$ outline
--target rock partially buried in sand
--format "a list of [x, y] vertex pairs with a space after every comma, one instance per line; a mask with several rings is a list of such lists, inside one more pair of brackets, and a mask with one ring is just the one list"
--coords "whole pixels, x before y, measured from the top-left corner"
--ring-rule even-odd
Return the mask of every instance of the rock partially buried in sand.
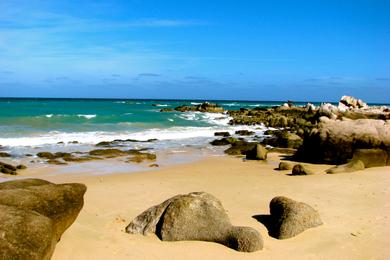
[[267, 158], [267, 154], [268, 152], [265, 148], [265, 147], [260, 144], [257, 144], [254, 148], [246, 153], [246, 159], [251, 160], [266, 160]]
[[292, 175], [311, 175], [314, 173], [306, 167], [300, 164], [298, 164], [294, 166], [292, 170]]
[[316, 227], [323, 224], [319, 215], [317, 211], [313, 209], [310, 205], [287, 198], [287, 197], [280, 196], [272, 199], [270, 203], [271, 224], [269, 230], [270, 235], [278, 239], [285, 239], [293, 237], [306, 230], [310, 228]]
[[161, 240], [166, 241], [196, 240], [220, 243], [235, 250], [245, 252], [252, 252], [262, 249], [263, 243], [260, 233], [254, 229], [249, 227], [237, 227], [232, 225], [220, 201], [210, 194], [202, 192], [195, 192], [184, 195], [178, 195], [171, 198], [158, 205], [152, 207], [145, 211], [133, 220], [126, 228], [126, 232], [132, 234], [145, 234], [155, 233]]
[[77, 216], [83, 205], [83, 196], [86, 190], [85, 184], [55, 184], [39, 179], [24, 179], [0, 183], [0, 259], [50, 259], [56, 244], [65, 230], [73, 223]]
[[285, 162], [283, 161], [279, 163], [278, 170], [292, 170], [294, 166], [292, 163], [288, 162]]
[[353, 172], [366, 169], [364, 163], [360, 160], [354, 160], [346, 164], [336, 166], [331, 168], [327, 170], [326, 171], [327, 174], [332, 174], [346, 172]]

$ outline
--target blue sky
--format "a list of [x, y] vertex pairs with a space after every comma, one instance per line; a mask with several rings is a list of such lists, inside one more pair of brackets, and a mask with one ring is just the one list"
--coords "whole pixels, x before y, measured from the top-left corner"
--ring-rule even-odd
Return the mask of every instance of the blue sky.
[[371, 102], [390, 102], [390, 1], [307, 0], [275, 1], [247, 0], [156, 0], [90, 1], [0, 0], [0, 96], [27, 97], [159, 98], [233, 99], [254, 100], [292, 100], [335, 101], [345, 94], [357, 96]]

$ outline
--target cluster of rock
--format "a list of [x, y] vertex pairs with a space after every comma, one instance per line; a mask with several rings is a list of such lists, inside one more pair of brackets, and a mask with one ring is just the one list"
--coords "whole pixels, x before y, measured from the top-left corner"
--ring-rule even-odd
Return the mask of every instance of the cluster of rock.
[[171, 111], [186, 112], [192, 111], [199, 112], [218, 113], [223, 113], [225, 110], [221, 107], [216, 104], [207, 102], [203, 102], [202, 104], [190, 106], [188, 105], [179, 106], [173, 109], [169, 108], [164, 108], [159, 111], [164, 112], [173, 112]]
[[157, 157], [154, 153], [145, 152], [145, 149], [138, 149], [122, 150], [114, 148], [108, 148], [106, 149], [99, 149], [91, 150], [86, 154], [79, 152], [73, 153], [55, 152], [57, 153], [45, 152], [41, 152], [37, 153], [37, 156], [48, 160], [46, 162], [50, 164], [63, 165], [67, 164], [69, 162], [84, 162], [93, 160], [97, 160], [127, 156], [130, 156], [126, 162], [131, 162], [140, 163], [144, 161], [155, 161]]
[[[126, 228], [126, 232], [132, 234], [155, 234], [163, 241], [172, 241], [193, 240], [213, 242], [219, 243], [235, 250], [243, 252], [251, 252], [263, 249], [263, 240], [261, 234], [253, 228], [249, 227], [238, 227], [232, 225], [227, 214], [220, 201], [210, 194], [203, 192], [194, 192], [184, 195], [177, 195], [159, 204], [148, 209], [135, 218]], [[305, 203], [299, 202], [283, 197], [277, 197], [271, 200], [270, 207], [270, 225], [267, 226], [270, 235], [280, 239], [284, 239], [292, 237], [302, 232], [307, 229], [321, 225], [322, 222], [317, 211]]]
[[[261, 124], [279, 129], [266, 131], [264, 139], [256, 141], [247, 141], [242, 138], [235, 138], [227, 135], [210, 143], [213, 145], [231, 145], [224, 153], [232, 155], [246, 155], [248, 159], [262, 158], [258, 144], [274, 147], [296, 149], [295, 160], [319, 163], [339, 164], [339, 168], [329, 169], [327, 173], [334, 173], [344, 171], [354, 171], [364, 168], [390, 165], [390, 110], [386, 107], [370, 107], [361, 100], [344, 95], [340, 100], [338, 107], [328, 103], [321, 104], [318, 108], [309, 103], [304, 107], [295, 107], [290, 103], [282, 106], [266, 109], [262, 108], [244, 109], [226, 112], [232, 117], [230, 124], [248, 125]], [[259, 153], [258, 157], [253, 154]], [[241, 130], [235, 133], [240, 134]]]
[[21, 180], [0, 183], [0, 259], [50, 259], [57, 242], [66, 229], [74, 222], [83, 206], [84, 201], [83, 196], [86, 191], [86, 186], [82, 184], [55, 184], [39, 179], [25, 179]]
[[25, 165], [21, 164], [15, 166], [7, 163], [1, 162], [0, 163], [0, 173], [12, 175], [16, 175], [18, 170], [23, 170], [27, 168]]

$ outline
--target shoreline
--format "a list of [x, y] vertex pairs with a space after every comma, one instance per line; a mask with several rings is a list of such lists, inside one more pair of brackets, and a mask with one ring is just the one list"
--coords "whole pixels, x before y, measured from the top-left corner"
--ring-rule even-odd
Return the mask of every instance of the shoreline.
[[[371, 168], [356, 172], [331, 175], [322, 172], [330, 166], [307, 164], [317, 173], [309, 176], [288, 176], [288, 171], [275, 171], [282, 154], [270, 153], [267, 162], [253, 161], [244, 161], [240, 158], [226, 156], [205, 158], [196, 162], [168, 166], [154, 170], [127, 174], [115, 173], [103, 176], [63, 175], [46, 176], [42, 178], [56, 183], [67, 182], [84, 182], [88, 188], [85, 198], [85, 205], [75, 223], [66, 231], [57, 245], [52, 259], [94, 259], [98, 258], [133, 259], [195, 259], [201, 257], [207, 259], [257, 259], [261, 257], [268, 259], [301, 259], [322, 258], [385, 259], [390, 256], [390, 251], [386, 246], [386, 240], [390, 233], [390, 222], [386, 215], [390, 210], [390, 205], [387, 201], [390, 190], [390, 179], [387, 175], [390, 167]], [[234, 225], [253, 227], [262, 234], [264, 241], [264, 249], [253, 253], [240, 253], [219, 244], [199, 241], [162, 242], [155, 236], [128, 235], [124, 229], [131, 220], [146, 209], [163, 201], [174, 195], [188, 193], [195, 191], [206, 191], [220, 199]], [[324, 225], [308, 230], [293, 238], [285, 240], [278, 240], [268, 236], [267, 228], [251, 216], [262, 214], [269, 214], [268, 204], [273, 197], [283, 195], [309, 204], [319, 211]], [[39, 178], [42, 173], [34, 173], [27, 169], [24, 175]]]

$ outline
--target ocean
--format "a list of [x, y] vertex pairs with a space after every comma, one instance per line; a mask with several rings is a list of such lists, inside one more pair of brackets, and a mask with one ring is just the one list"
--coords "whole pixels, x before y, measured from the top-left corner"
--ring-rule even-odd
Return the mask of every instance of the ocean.
[[[261, 125], [253, 126], [235, 126], [229, 125], [229, 115], [221, 113], [181, 112], [159, 112], [163, 108], [174, 108], [181, 105], [197, 105], [204, 101], [194, 100], [173, 100], [83, 99], [68, 99], [0, 98], [0, 151], [12, 153], [12, 158], [16, 160], [26, 158], [26, 154], [29, 160], [36, 158], [35, 154], [41, 151], [85, 152], [96, 148], [96, 144], [103, 141], [112, 141], [116, 139], [133, 139], [141, 142], [128, 142], [121, 144], [123, 149], [149, 149], [156, 152], [180, 153], [191, 150], [192, 154], [208, 154], [222, 148], [212, 146], [208, 143], [215, 139], [214, 133], [218, 131], [227, 131], [233, 134], [237, 130], [247, 129], [256, 132], [255, 138], [261, 138], [267, 128]], [[250, 101], [221, 101], [207, 100], [230, 110], [237, 110], [241, 108], [268, 107], [281, 105], [286, 102]], [[305, 106], [307, 102], [299, 102], [295, 105]], [[142, 142], [150, 139], [158, 139], [152, 142]], [[320, 104], [312, 102], [316, 105]]]

